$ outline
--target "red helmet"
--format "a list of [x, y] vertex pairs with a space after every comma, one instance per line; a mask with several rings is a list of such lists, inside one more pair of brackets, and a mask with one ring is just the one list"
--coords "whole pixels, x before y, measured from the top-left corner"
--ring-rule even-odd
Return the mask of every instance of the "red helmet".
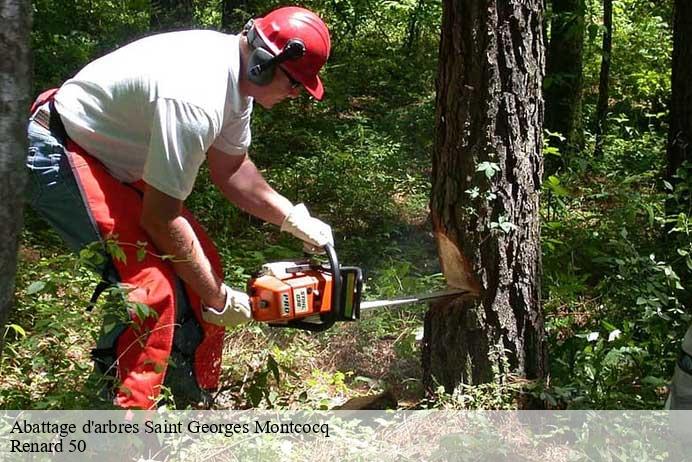
[[329, 32], [325, 24], [315, 13], [300, 7], [283, 7], [272, 11], [265, 16], [254, 20], [253, 26], [266, 45], [275, 56], [279, 55], [290, 40], [299, 40], [304, 44], [305, 52], [302, 56], [281, 62], [281, 66], [288, 72], [291, 77], [302, 84], [310, 94], [321, 101], [324, 91], [322, 83], [317, 75], [329, 57], [331, 43]]

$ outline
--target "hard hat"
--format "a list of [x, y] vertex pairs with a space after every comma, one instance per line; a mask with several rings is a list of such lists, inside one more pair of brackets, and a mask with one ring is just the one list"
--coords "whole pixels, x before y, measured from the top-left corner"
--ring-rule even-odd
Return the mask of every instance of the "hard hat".
[[291, 48], [291, 44], [300, 43], [304, 46], [304, 51], [301, 55], [278, 61], [284, 70], [295, 80], [301, 83], [311, 95], [320, 101], [324, 92], [323, 85], [317, 74], [326, 62], [329, 56], [331, 46], [329, 32], [321, 18], [309, 10], [299, 7], [283, 7], [272, 11], [260, 18], [255, 19], [252, 26], [274, 57], [279, 57], [285, 51]]

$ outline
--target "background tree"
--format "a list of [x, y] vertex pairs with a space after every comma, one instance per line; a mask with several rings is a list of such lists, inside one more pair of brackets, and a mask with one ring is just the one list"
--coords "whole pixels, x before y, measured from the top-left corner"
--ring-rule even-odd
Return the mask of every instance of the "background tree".
[[18, 242], [22, 222], [23, 194], [26, 178], [24, 166], [27, 150], [26, 129], [31, 77], [30, 56], [31, 3], [27, 0], [1, 0], [0, 5], [0, 13], [4, 25], [0, 31], [0, 54], [4, 57], [0, 66], [0, 79], [3, 83], [0, 88], [0, 146], [0, 232], [3, 237], [0, 244], [0, 356], [1, 358], [5, 331], [5, 322], [13, 305]]
[[562, 154], [568, 158], [579, 151], [584, 143], [581, 108], [583, 73], [583, 52], [586, 4], [584, 0], [553, 0], [550, 41], [546, 61], [546, 77], [544, 83], [545, 109], [545, 128], [551, 132], [561, 134], [565, 141], [557, 140], [557, 146]]
[[437, 236], [443, 272], [451, 284], [469, 289], [475, 297], [430, 310], [426, 315], [423, 354], [424, 382], [428, 388], [440, 383], [449, 393], [460, 384], [477, 384], [499, 379], [498, 374], [516, 373], [531, 380], [545, 377], [547, 366], [546, 348], [541, 310], [540, 284], [541, 258], [538, 210], [542, 170], [541, 137], [543, 117], [541, 86], [544, 64], [543, 33], [543, 2], [539, 0], [474, 2], [465, 0], [446, 0], [444, 4], [437, 84], [435, 144], [433, 156], [431, 207], [433, 226]]
[[195, 10], [193, 0], [151, 0], [150, 9], [150, 30], [160, 32], [178, 30], [192, 27], [195, 23], [194, 16]]
[[[672, 90], [670, 107], [668, 143], [667, 150], [667, 178], [673, 185], [679, 181], [675, 176], [677, 171], [685, 161], [692, 162], [692, 3], [684, 0], [675, 0], [674, 38], [672, 68]], [[675, 213], [680, 210], [669, 209], [669, 213]], [[669, 208], [674, 207], [671, 203]]]
[[603, 0], [603, 29], [602, 52], [599, 83], [598, 101], [596, 111], [595, 142], [594, 156], [601, 157], [603, 153], [603, 143], [605, 134], [608, 108], [609, 92], [610, 66], [611, 60], [613, 27], [612, 23], [613, 17], [613, 5], [612, 0]]
[[248, 13], [250, 10], [251, 6], [247, 0], [222, 0], [221, 26], [221, 30], [228, 33], [236, 33], [241, 30], [247, 20], [254, 16]]
[[403, 47], [405, 51], [410, 53], [414, 50], [414, 46], [420, 36], [420, 30], [422, 21], [421, 17], [426, 8], [425, 0], [417, 0], [409, 15], [407, 33], [405, 38]]

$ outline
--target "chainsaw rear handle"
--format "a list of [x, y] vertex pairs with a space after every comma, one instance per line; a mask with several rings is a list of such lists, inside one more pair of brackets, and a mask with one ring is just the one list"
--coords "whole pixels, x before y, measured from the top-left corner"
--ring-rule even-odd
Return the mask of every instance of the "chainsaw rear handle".
[[341, 304], [342, 296], [342, 281], [340, 267], [334, 246], [330, 244], [325, 244], [324, 249], [328, 259], [332, 276], [332, 300], [331, 304], [332, 308], [327, 314], [319, 314], [320, 322], [310, 322], [303, 320], [294, 320], [283, 323], [270, 323], [269, 325], [273, 327], [282, 327], [295, 328], [315, 332], [322, 332], [332, 327], [339, 318], [342, 308]]

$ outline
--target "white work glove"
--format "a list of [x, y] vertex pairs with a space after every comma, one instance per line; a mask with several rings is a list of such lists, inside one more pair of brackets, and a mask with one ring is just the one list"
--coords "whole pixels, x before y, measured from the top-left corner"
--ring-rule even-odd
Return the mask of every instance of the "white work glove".
[[246, 293], [232, 289], [224, 284], [221, 286], [225, 289], [226, 297], [225, 306], [220, 310], [204, 305], [202, 307], [202, 316], [204, 321], [213, 324], [226, 327], [236, 326], [251, 321], [252, 317], [249, 297]]
[[304, 251], [312, 253], [323, 251], [323, 247], [327, 244], [333, 245], [334, 243], [331, 227], [322, 221], [311, 216], [303, 203], [294, 206], [281, 225], [281, 231], [287, 232], [305, 242]]

